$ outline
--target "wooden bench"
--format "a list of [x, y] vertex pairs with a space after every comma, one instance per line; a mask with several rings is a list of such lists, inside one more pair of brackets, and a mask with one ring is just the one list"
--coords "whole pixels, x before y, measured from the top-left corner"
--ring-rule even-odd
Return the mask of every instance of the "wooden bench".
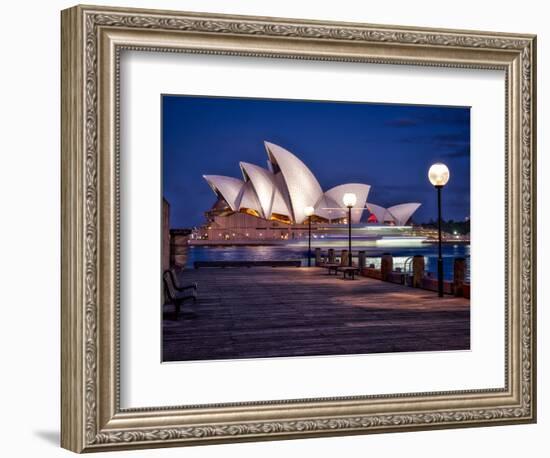
[[187, 285], [181, 286], [177, 280], [177, 276], [173, 269], [165, 270], [165, 274], [169, 275], [173, 285], [175, 287], [176, 291], [181, 292], [186, 290], [191, 289], [197, 290], [198, 286], [196, 282], [193, 282]]
[[[196, 283], [177, 289], [174, 283], [175, 276], [169, 269], [163, 273], [163, 280], [166, 298], [175, 306], [175, 319], [177, 320], [180, 314], [183, 303], [188, 300], [192, 300], [195, 306], [197, 299], [197, 288]], [[196, 317], [195, 311], [189, 310], [184, 312], [185, 315], [189, 317]]]
[[340, 266], [342, 267], [338, 267], [337, 271], [339, 271], [343, 272], [343, 278], [345, 279], [347, 275], [347, 277], [351, 277], [351, 281], [355, 279], [355, 274], [359, 274], [360, 270], [359, 267], [353, 266]]
[[324, 263], [319, 266], [328, 269], [328, 275], [331, 275], [331, 272], [334, 272], [335, 275], [337, 275], [338, 268], [341, 267], [341, 263]]
[[301, 260], [287, 260], [255, 261], [243, 260], [241, 261], [194, 261], [194, 269], [205, 268], [215, 268], [238, 267], [262, 267], [260, 266], [269, 267], [301, 267]]

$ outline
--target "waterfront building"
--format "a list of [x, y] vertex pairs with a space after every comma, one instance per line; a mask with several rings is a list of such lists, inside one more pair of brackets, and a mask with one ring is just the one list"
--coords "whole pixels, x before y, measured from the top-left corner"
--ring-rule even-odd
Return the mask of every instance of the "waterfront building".
[[414, 212], [420, 207], [420, 203], [407, 203], [385, 208], [367, 201], [371, 186], [363, 183], [345, 183], [324, 191], [313, 173], [298, 157], [279, 145], [264, 141], [268, 168], [244, 162], [239, 163], [243, 179], [219, 175], [204, 175], [205, 179], [217, 197], [213, 207], [205, 213], [206, 223], [194, 231], [192, 238], [196, 240], [213, 241], [283, 241], [299, 239], [307, 235], [307, 218], [304, 211], [306, 207], [314, 207], [312, 218], [314, 237], [336, 237], [347, 228], [348, 211], [343, 202], [344, 193], [353, 193], [357, 198], [351, 212], [351, 221], [355, 232], [367, 236], [400, 233], [406, 228]]

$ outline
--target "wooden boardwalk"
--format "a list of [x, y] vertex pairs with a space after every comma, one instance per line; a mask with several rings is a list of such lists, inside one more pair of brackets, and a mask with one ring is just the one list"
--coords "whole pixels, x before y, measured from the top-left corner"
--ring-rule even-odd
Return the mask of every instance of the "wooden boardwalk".
[[249, 268], [187, 270], [180, 274], [180, 282], [185, 283], [196, 281], [199, 286], [195, 317], [182, 317], [177, 321], [173, 320], [173, 306], [167, 304], [164, 309], [163, 332], [163, 361], [175, 361], [319, 355], [356, 354], [391, 352], [461, 350], [470, 349], [470, 305], [468, 299], [447, 296], [440, 300], [434, 292], [410, 288], [363, 277], [353, 281], [327, 275], [326, 270], [318, 268], [259, 267]]

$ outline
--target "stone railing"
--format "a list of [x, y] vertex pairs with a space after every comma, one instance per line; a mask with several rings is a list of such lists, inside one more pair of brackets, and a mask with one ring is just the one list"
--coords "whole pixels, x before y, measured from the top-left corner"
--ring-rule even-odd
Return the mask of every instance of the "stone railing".
[[[366, 255], [365, 251], [358, 251], [356, 255], [352, 254], [352, 258], [357, 260], [356, 264], [361, 270], [361, 275], [366, 277], [398, 284], [434, 291], [438, 291], [438, 279], [425, 270], [425, 261], [424, 256], [416, 255], [412, 257], [410, 272], [404, 272], [398, 268], [394, 269], [393, 262], [393, 255], [386, 253], [381, 256], [380, 268], [377, 268], [373, 265], [366, 266]], [[444, 293], [460, 297], [470, 298], [470, 283], [466, 281], [466, 258], [458, 257], [454, 259], [453, 270], [453, 280], [444, 280]], [[332, 263], [342, 262], [347, 264], [348, 254], [348, 250], [341, 250], [338, 256], [334, 249], [328, 249], [328, 251], [323, 253], [320, 248], [315, 248], [315, 261], [316, 265], [320, 265], [325, 262]]]

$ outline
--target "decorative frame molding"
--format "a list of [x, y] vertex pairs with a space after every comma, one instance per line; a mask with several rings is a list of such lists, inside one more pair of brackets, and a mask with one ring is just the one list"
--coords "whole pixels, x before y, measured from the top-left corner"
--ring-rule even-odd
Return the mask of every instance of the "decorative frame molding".
[[[536, 283], [535, 119], [536, 107], [536, 36], [526, 35], [357, 24], [100, 7], [78, 6], [62, 11], [62, 411], [61, 446], [77, 452], [272, 439], [534, 422], [536, 418]], [[119, 148], [119, 58], [122, 49], [161, 52], [179, 52], [266, 57], [505, 70], [506, 76], [506, 257], [506, 338], [505, 389], [312, 399], [122, 410], [119, 404], [118, 304]]]

